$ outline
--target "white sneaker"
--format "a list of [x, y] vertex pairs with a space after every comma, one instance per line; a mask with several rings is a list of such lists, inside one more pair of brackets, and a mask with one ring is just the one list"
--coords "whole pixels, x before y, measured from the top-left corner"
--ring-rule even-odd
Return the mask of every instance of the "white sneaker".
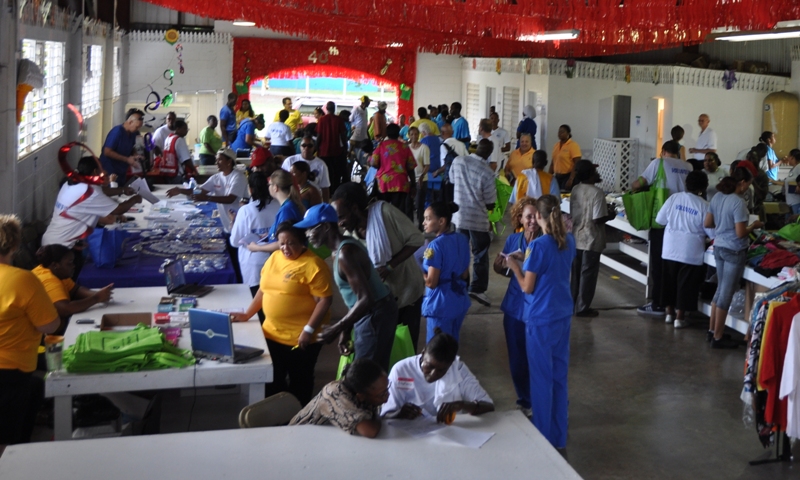
[[491, 306], [491, 302], [487, 295], [486, 294], [482, 292], [480, 293], [470, 292], [469, 295], [472, 299], [476, 300], [479, 303], [485, 306]]
[[688, 320], [684, 320], [676, 319], [674, 322], [674, 328], [677, 329], [682, 329], [687, 327], [690, 325]]
[[674, 316], [669, 314], [668, 313], [665, 317], [665, 323], [669, 324], [674, 322]]

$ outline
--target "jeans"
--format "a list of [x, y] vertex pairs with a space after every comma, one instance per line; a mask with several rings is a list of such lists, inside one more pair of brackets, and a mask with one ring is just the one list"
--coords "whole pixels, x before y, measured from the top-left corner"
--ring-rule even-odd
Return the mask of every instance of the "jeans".
[[473, 257], [473, 277], [469, 287], [469, 293], [483, 293], [488, 289], [489, 271], [489, 264], [488, 251], [490, 246], [491, 240], [489, 232], [485, 232], [462, 229], [458, 229], [458, 232], [470, 238], [471, 250]]
[[596, 289], [600, 266], [600, 259], [601, 253], [587, 250], [578, 250], [572, 264], [571, 281], [571, 291], [576, 313], [582, 312], [590, 308]]
[[216, 163], [216, 159], [215, 155], [207, 154], [199, 154], [200, 165], [203, 166], [215, 165]]
[[719, 309], [726, 311], [729, 309], [732, 298], [739, 285], [744, 272], [746, 260], [746, 250], [736, 251], [715, 245], [714, 250], [718, 282], [717, 290], [713, 298], [712, 303]]
[[291, 393], [300, 401], [301, 405], [305, 405], [311, 400], [314, 387], [314, 375], [315, 367], [319, 353], [322, 347], [322, 343], [313, 343], [304, 349], [286, 345], [267, 339], [266, 341], [273, 364], [274, 376], [273, 383], [266, 385], [265, 392], [266, 397], [285, 391]]
[[[250, 289], [252, 297], [255, 298], [255, 297], [258, 292], [260, 288], [260, 286], [249, 286]], [[265, 316], [263, 312], [263, 308], [260, 308], [257, 313], [260, 321], [263, 325], [264, 319], [265, 321]]]
[[391, 351], [394, 341], [398, 316], [398, 310], [394, 297], [390, 294], [384, 298], [374, 303], [367, 314], [354, 324], [354, 344], [355, 350], [354, 359], [369, 358], [378, 363], [388, 373]]
[[270, 150], [271, 154], [275, 156], [277, 155], [281, 155], [285, 157], [291, 156], [295, 154], [295, 150], [293, 145], [285, 145], [281, 146], [275, 145], [271, 145]]

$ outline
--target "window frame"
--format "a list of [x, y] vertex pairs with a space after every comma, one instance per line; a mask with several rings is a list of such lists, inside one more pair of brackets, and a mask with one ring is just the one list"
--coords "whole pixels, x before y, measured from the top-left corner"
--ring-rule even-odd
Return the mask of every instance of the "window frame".
[[84, 119], [88, 119], [97, 114], [101, 111], [101, 103], [103, 95], [103, 46], [91, 43], [87, 43], [83, 45], [82, 65], [83, 77], [81, 101], [81, 113]]

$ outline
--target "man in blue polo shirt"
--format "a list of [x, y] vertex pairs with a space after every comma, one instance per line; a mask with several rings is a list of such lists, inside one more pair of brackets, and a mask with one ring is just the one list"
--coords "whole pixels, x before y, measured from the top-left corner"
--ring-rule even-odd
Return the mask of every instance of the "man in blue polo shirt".
[[237, 103], [238, 95], [232, 92], [228, 94], [228, 100], [226, 105], [221, 108], [219, 118], [219, 124], [222, 138], [227, 142], [229, 148], [236, 138], [237, 130], [236, 116], [233, 109]]
[[128, 168], [139, 163], [139, 157], [133, 154], [136, 138], [143, 123], [144, 112], [137, 109], [129, 109], [126, 113], [126, 118], [125, 122], [112, 128], [106, 137], [100, 157], [100, 161], [107, 174], [116, 174], [118, 183], [123, 186], [127, 180]]

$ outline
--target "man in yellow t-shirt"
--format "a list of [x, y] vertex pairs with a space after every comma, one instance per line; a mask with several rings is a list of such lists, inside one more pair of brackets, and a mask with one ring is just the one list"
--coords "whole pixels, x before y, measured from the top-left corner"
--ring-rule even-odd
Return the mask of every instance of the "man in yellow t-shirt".
[[38, 349], [43, 333], [52, 333], [60, 325], [60, 320], [42, 285], [31, 272], [11, 266], [11, 260], [21, 241], [21, 230], [18, 218], [13, 215], [0, 215], [0, 444], [27, 443], [30, 439], [36, 415], [44, 397], [44, 384], [40, 378], [30, 374], [36, 369]]
[[549, 172], [555, 175], [561, 190], [571, 190], [573, 181], [575, 174], [574, 169], [575, 165], [581, 158], [581, 150], [579, 145], [572, 140], [571, 129], [568, 125], [560, 125], [558, 132], [559, 142], [554, 146], [552, 156], [552, 161]]
[[[283, 109], [289, 112], [289, 117], [284, 123], [288, 126], [292, 132], [296, 132], [303, 124], [300, 111], [292, 109], [292, 100], [289, 96], [282, 99]], [[276, 112], [273, 122], [280, 122], [280, 113], [282, 110]]]
[[419, 128], [421, 124], [427, 124], [430, 130], [431, 134], [438, 136], [440, 135], [440, 131], [437, 124], [428, 118], [428, 110], [424, 107], [420, 107], [418, 110], [419, 119], [413, 122], [408, 128], [415, 127]]
[[506, 177], [516, 178], [521, 175], [523, 170], [533, 168], [533, 156], [535, 151], [532, 147], [532, 136], [528, 133], [522, 133], [519, 139], [520, 144], [518, 149], [511, 152], [509, 159], [504, 168]]

